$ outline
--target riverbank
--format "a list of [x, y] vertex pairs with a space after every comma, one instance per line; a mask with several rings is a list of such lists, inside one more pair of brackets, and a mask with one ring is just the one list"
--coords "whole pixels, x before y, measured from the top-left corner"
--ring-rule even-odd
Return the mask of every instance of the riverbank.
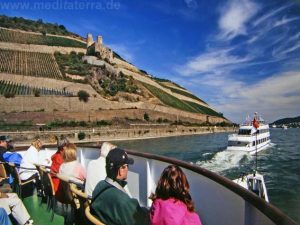
[[34, 140], [38, 138], [42, 140], [43, 143], [48, 145], [57, 143], [55, 137], [64, 137], [68, 138], [71, 142], [76, 143], [100, 143], [104, 141], [120, 141], [125, 140], [144, 139], [148, 139], [166, 137], [176, 136], [205, 134], [209, 133], [230, 132], [234, 132], [236, 128], [232, 127], [213, 127], [209, 126], [205, 127], [179, 126], [162, 126], [158, 127], [152, 126], [145, 126], [141, 125], [133, 128], [109, 127], [102, 128], [82, 129], [76, 129], [48, 131], [32, 131], [0, 132], [0, 135], [10, 135], [13, 139], [17, 146], [25, 146], [30, 144]]

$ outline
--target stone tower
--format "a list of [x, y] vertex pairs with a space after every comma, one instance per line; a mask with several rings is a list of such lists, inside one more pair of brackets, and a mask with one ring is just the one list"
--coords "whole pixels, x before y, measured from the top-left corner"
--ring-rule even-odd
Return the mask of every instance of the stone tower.
[[103, 37], [99, 35], [98, 37], [97, 35], [97, 41], [96, 39], [97, 44], [103, 45]]
[[89, 47], [94, 43], [92, 34], [90, 33], [88, 33], [87, 36], [87, 47]]

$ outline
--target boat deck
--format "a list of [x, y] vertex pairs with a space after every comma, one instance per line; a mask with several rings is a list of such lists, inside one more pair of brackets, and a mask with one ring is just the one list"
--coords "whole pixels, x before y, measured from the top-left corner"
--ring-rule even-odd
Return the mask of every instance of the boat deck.
[[23, 202], [29, 213], [34, 222], [35, 225], [50, 225], [48, 224], [63, 225], [64, 223], [64, 218], [56, 213], [55, 212], [54, 217], [53, 221], [50, 220], [51, 216], [51, 212], [48, 212], [47, 209], [47, 204], [45, 203], [44, 202], [41, 206], [40, 204], [40, 200], [36, 195], [32, 195], [34, 196], [27, 197], [23, 199]]

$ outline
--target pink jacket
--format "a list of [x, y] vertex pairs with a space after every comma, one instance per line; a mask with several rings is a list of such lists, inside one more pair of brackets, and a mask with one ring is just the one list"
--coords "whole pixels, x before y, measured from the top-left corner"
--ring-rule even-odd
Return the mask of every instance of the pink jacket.
[[171, 199], [164, 200], [160, 199], [156, 199], [153, 203], [151, 207], [150, 214], [150, 219], [151, 225], [202, 225], [202, 224], [198, 215], [194, 212], [189, 212], [185, 204], [182, 202], [173, 198], [169, 198]]

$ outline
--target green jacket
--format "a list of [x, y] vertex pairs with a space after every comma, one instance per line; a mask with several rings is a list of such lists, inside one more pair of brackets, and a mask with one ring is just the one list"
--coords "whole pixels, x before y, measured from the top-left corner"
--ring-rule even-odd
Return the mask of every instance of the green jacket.
[[105, 181], [100, 181], [96, 186], [93, 192], [92, 197], [91, 212], [102, 222], [107, 225], [143, 225], [148, 224], [149, 218], [148, 211], [144, 208], [141, 207], [136, 199], [130, 198], [127, 194], [115, 187]]

